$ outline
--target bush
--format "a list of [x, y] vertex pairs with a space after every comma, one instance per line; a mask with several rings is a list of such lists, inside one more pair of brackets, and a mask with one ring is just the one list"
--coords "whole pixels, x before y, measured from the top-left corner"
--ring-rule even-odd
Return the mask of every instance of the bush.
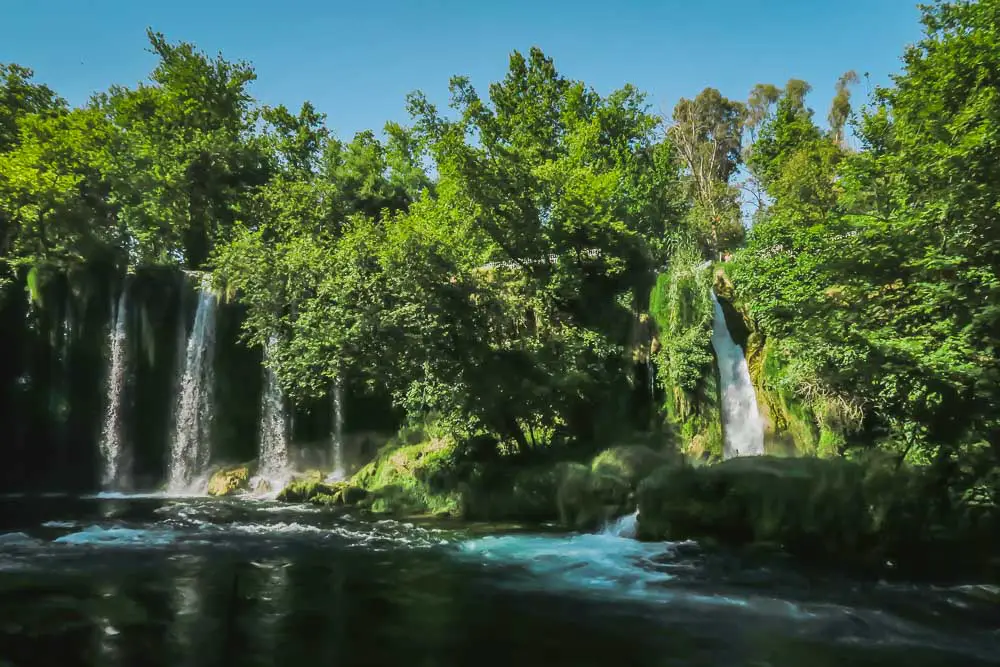
[[717, 465], [701, 467], [677, 466], [660, 468], [638, 486], [639, 539], [706, 539], [732, 545], [768, 545], [814, 562], [876, 570], [888, 567], [915, 574], [947, 562], [957, 570], [982, 564], [990, 549], [983, 546], [992, 540], [988, 527], [969, 529], [960, 527], [955, 516], [940, 513], [927, 499], [932, 479], [924, 472], [896, 466], [890, 459], [870, 459], [863, 463], [841, 459], [763, 457], [732, 459]]

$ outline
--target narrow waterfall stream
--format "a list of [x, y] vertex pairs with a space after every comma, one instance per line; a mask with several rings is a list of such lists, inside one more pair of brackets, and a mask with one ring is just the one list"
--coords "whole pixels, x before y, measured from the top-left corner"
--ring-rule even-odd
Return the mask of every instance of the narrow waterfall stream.
[[[259, 437], [258, 477], [274, 482], [279, 480], [285, 476], [289, 467], [288, 454], [288, 427], [283, 394], [273, 371], [264, 364], [264, 383], [261, 394]], [[268, 350], [265, 346], [264, 357], [266, 363]]]
[[620, 517], [614, 521], [607, 524], [602, 531], [602, 535], [626, 538], [635, 538], [637, 534], [639, 510], [638, 509], [634, 512]]
[[343, 435], [344, 423], [343, 400], [343, 378], [339, 375], [334, 381], [332, 393], [332, 413], [331, 448], [333, 472], [327, 478], [332, 481], [343, 479], [346, 475], [343, 454]]
[[124, 286], [112, 314], [109, 336], [109, 359], [105, 393], [106, 397], [105, 412], [100, 443], [100, 450], [102, 462], [102, 486], [106, 489], [118, 488], [127, 485], [126, 474], [122, 469], [124, 440], [122, 417], [125, 388], [127, 377], [126, 351], [127, 291]]
[[173, 436], [171, 443], [168, 477], [168, 490], [172, 493], [191, 492], [197, 477], [206, 474], [211, 455], [210, 432], [213, 404], [214, 354], [217, 302], [206, 281], [203, 280], [193, 327], [187, 339], [184, 371], [179, 386]]
[[723, 428], [725, 438], [724, 457], [729, 458], [737, 456], [754, 456], [763, 454], [763, 421], [760, 415], [744, 351], [733, 339], [728, 329], [723, 310], [713, 291], [711, 297], [714, 309], [712, 343], [718, 361]]

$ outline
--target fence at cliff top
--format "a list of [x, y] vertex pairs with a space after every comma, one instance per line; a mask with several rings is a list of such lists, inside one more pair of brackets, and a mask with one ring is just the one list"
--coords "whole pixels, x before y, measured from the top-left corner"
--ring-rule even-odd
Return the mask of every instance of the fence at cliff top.
[[[507, 260], [490, 262], [475, 268], [477, 270], [483, 271], [487, 270], [520, 268], [526, 265], [553, 264], [558, 261], [560, 255], [550, 254], [545, 257], [519, 260]], [[578, 253], [582, 257], [591, 259], [600, 257], [602, 253], [599, 249], [587, 249]]]

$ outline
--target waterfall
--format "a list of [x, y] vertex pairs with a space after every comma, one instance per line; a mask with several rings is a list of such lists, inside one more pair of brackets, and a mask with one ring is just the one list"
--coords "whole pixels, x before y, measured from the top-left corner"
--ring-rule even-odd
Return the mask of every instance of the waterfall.
[[634, 538], [637, 533], [638, 519], [639, 511], [638, 509], [631, 514], [625, 515], [606, 525], [602, 531], [604, 535], [626, 538]]
[[[265, 380], [261, 395], [260, 426], [259, 430], [260, 434], [258, 462], [258, 476], [267, 480], [276, 480], [284, 476], [288, 468], [288, 433], [283, 394], [272, 369], [264, 365]], [[268, 345], [264, 351], [265, 362], [268, 354]]]
[[100, 451], [102, 459], [102, 485], [105, 490], [123, 485], [125, 481], [122, 474], [123, 452], [123, 435], [122, 412], [127, 370], [126, 361], [126, 334], [127, 292], [124, 286], [117, 302], [117, 311], [112, 307], [112, 322], [109, 333], [109, 366], [106, 381], [106, 400], [104, 421], [100, 443]]
[[711, 295], [714, 310], [712, 342], [716, 355], [719, 369], [723, 427], [725, 438], [724, 457], [762, 455], [763, 451], [763, 423], [758, 408], [755, 393], [744, 352], [740, 346], [733, 341], [725, 320], [721, 305], [713, 291]]
[[173, 493], [190, 492], [197, 477], [206, 473], [210, 457], [210, 431], [213, 403], [215, 329], [217, 309], [216, 300], [205, 278], [202, 283], [193, 327], [187, 339], [184, 371], [181, 379], [178, 393], [173, 436], [171, 444], [168, 479], [168, 490]]
[[333, 471], [328, 478], [339, 480], [344, 478], [346, 474], [343, 457], [343, 429], [344, 425], [343, 402], [343, 377], [339, 373], [334, 381], [332, 395], [332, 421], [331, 438]]
[[655, 403], [656, 391], [656, 370], [652, 358], [652, 353], [650, 352], [647, 357], [647, 375], [649, 395], [651, 401]]

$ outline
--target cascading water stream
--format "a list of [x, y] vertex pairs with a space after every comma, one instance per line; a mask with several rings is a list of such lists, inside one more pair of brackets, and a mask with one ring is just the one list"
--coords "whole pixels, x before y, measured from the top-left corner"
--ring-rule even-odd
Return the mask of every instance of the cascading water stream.
[[713, 291], [711, 295], [714, 310], [712, 344], [716, 354], [719, 369], [723, 427], [725, 438], [724, 457], [729, 458], [737, 456], [754, 456], [763, 454], [763, 422], [759, 412], [754, 389], [743, 349], [733, 340], [728, 328], [721, 305]]
[[332, 414], [331, 449], [333, 470], [328, 478], [332, 480], [339, 480], [345, 478], [346, 472], [343, 457], [343, 432], [344, 424], [343, 401], [343, 379], [339, 374], [334, 381], [332, 395]]
[[124, 486], [126, 482], [122, 468], [124, 451], [122, 413], [125, 386], [127, 377], [126, 350], [127, 292], [124, 286], [113, 314], [112, 324], [109, 334], [109, 365], [106, 383], [106, 398], [105, 413], [100, 444], [100, 451], [102, 459], [102, 486], [106, 490]]
[[206, 473], [210, 458], [210, 432], [213, 403], [215, 330], [217, 310], [216, 299], [205, 279], [202, 283], [194, 324], [187, 339], [184, 371], [180, 383], [175, 414], [174, 432], [171, 444], [168, 479], [168, 491], [172, 493], [185, 493], [193, 491], [194, 481]]
[[[265, 365], [264, 370], [265, 378], [261, 396], [260, 427], [260, 435], [258, 461], [258, 476], [272, 482], [278, 481], [287, 475], [288, 467], [288, 429], [283, 394], [273, 371]], [[264, 355], [266, 360], [269, 348], [265, 347]]]
[[616, 520], [605, 525], [602, 534], [609, 536], [625, 538], [635, 538], [637, 534], [639, 509], [630, 514], [620, 517]]

